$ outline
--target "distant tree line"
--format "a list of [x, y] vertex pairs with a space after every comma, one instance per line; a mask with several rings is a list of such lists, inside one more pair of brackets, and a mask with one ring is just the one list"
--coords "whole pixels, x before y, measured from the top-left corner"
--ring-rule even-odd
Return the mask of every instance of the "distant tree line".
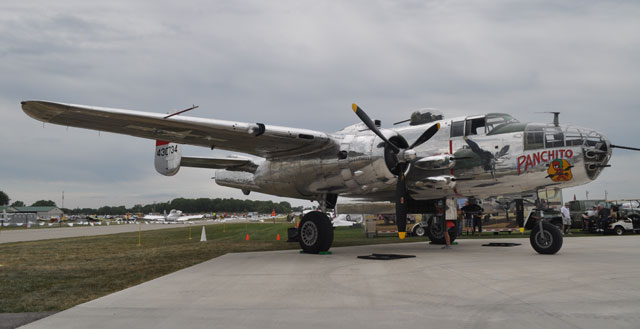
[[264, 213], [270, 213], [274, 210], [279, 214], [291, 212], [293, 208], [289, 203], [285, 201], [277, 203], [270, 201], [260, 201], [219, 198], [214, 199], [206, 198], [191, 199], [181, 198], [176, 198], [169, 202], [165, 202], [143, 205], [139, 204], [129, 208], [122, 206], [104, 206], [97, 209], [93, 208], [62, 209], [66, 214], [74, 215], [77, 214], [120, 215], [127, 213], [136, 214], [159, 213], [168, 212], [173, 209], [181, 210], [186, 213], [200, 213], [215, 212], [219, 214], [224, 212], [239, 213], [253, 212]]
[[[186, 213], [203, 213], [212, 212], [221, 213], [225, 212], [238, 213], [250, 212], [267, 213], [271, 213], [274, 209], [278, 214], [287, 213], [294, 211], [302, 211], [302, 207], [293, 207], [287, 202], [260, 201], [219, 198], [214, 199], [206, 198], [189, 199], [183, 198], [177, 198], [167, 202], [156, 203], [144, 205], [139, 204], [129, 208], [122, 206], [105, 206], [98, 208], [77, 208], [73, 209], [63, 208], [64, 213], [68, 215], [86, 214], [109, 215], [122, 215], [128, 213], [134, 214], [141, 213], [159, 213], [168, 212], [173, 209], [181, 210]], [[51, 206], [56, 207], [56, 202], [49, 200], [38, 200], [30, 206]], [[10, 199], [5, 192], [0, 191], [0, 205], [9, 205]], [[16, 201], [11, 204], [12, 207], [21, 207], [25, 206], [24, 202], [20, 201]]]

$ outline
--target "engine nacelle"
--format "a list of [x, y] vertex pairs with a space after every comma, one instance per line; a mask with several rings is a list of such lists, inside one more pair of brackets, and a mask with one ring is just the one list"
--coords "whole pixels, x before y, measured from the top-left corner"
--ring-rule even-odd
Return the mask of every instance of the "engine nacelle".
[[173, 176], [180, 170], [181, 154], [181, 147], [176, 143], [172, 143], [164, 141], [156, 140], [155, 159], [154, 163], [156, 171], [161, 174], [167, 176]]

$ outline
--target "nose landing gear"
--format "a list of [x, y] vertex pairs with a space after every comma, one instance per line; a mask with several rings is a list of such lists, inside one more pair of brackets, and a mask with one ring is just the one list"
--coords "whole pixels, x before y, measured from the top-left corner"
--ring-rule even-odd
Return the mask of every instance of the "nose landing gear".
[[539, 219], [539, 222], [534, 226], [530, 236], [530, 242], [535, 251], [541, 254], [554, 254], [558, 252], [562, 246], [563, 242], [563, 236], [559, 229], [554, 225]]

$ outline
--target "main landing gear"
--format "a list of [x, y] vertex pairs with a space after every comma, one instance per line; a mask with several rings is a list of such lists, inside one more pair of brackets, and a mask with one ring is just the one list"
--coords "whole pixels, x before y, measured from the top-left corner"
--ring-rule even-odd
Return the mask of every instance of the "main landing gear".
[[324, 251], [328, 251], [332, 244], [334, 233], [334, 229], [330, 219], [327, 215], [319, 211], [313, 211], [304, 215], [300, 223], [298, 232], [299, 238], [299, 243], [304, 253], [317, 254]]
[[[426, 234], [429, 238], [430, 241], [434, 244], [445, 244], [444, 232], [446, 225], [446, 221], [440, 217], [432, 216], [428, 221], [428, 225], [426, 229]], [[450, 238], [450, 242], [454, 242], [457, 237], [457, 230], [456, 225], [448, 230]]]

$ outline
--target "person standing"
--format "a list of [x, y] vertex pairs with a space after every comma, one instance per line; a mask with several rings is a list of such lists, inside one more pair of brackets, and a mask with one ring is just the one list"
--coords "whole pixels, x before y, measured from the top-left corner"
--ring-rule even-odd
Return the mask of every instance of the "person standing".
[[472, 235], [475, 235], [476, 231], [476, 227], [477, 229], [478, 235], [481, 235], [482, 231], [482, 215], [481, 213], [477, 213], [473, 215], [473, 224]]
[[570, 230], [571, 228], [571, 219], [570, 212], [568, 207], [570, 203], [565, 203], [561, 209], [560, 209], [562, 217], [562, 231], [564, 235], [565, 231], [568, 234], [572, 234]]
[[469, 201], [467, 200], [463, 209], [465, 220], [465, 230], [468, 236], [470, 231], [473, 233], [472, 228], [473, 230], [473, 213], [472, 213]]
[[604, 204], [600, 204], [598, 208], [598, 228], [597, 232], [601, 232], [604, 234], [606, 229], [608, 218], [610, 214], [610, 212], [608, 208], [604, 207]]

